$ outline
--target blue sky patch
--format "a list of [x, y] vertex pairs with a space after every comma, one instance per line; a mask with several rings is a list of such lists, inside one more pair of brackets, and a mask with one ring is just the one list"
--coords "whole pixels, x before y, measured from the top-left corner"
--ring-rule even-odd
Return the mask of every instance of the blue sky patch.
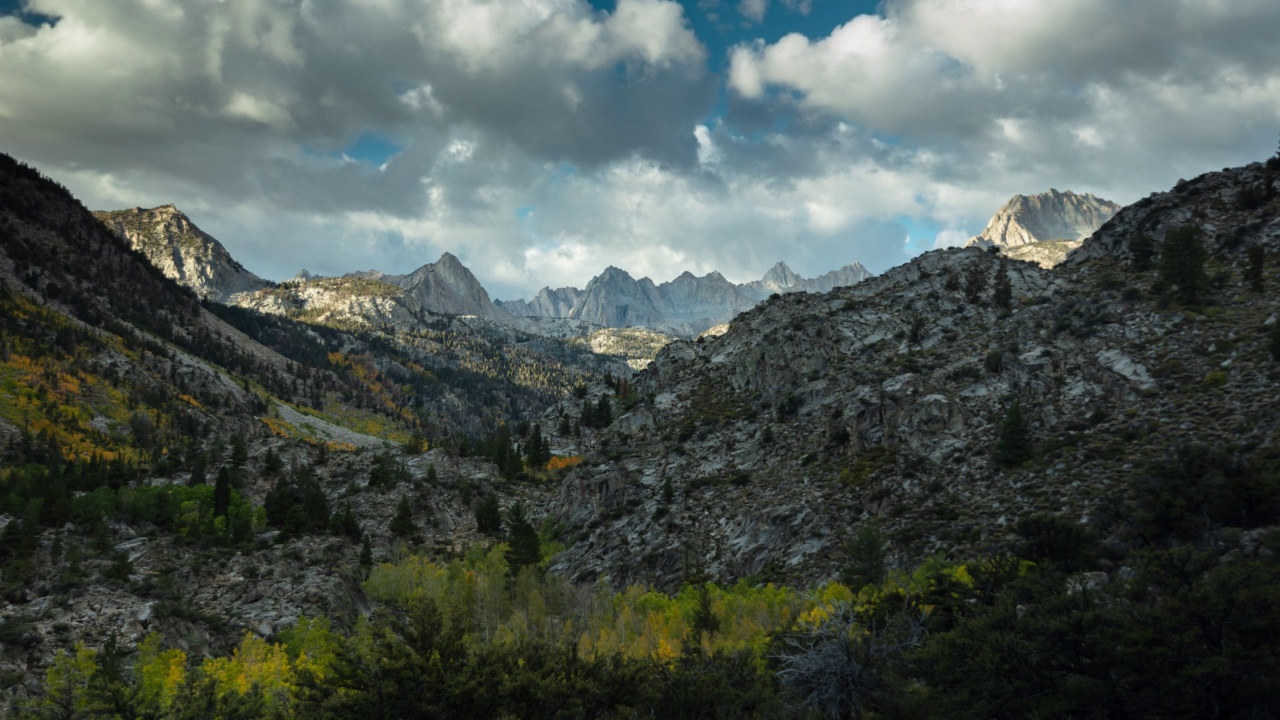
[[385, 136], [371, 131], [366, 131], [360, 135], [340, 153], [351, 159], [374, 168], [379, 168], [403, 149], [403, 145], [398, 144]]

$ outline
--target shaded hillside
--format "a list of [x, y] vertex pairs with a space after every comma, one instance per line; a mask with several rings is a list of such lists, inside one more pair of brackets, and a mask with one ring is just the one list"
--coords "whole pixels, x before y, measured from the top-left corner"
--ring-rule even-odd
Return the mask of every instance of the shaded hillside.
[[[1151, 463], [1189, 446], [1212, 448], [1234, 463], [1273, 474], [1280, 420], [1272, 405], [1278, 386], [1276, 323], [1280, 217], [1275, 173], [1259, 165], [1204, 176], [1124, 210], [1088, 241], [1071, 264], [1054, 272], [974, 248], [929, 253], [871, 280], [826, 294], [782, 296], [740, 316], [723, 335], [669, 345], [634, 384], [633, 408], [594, 439], [594, 451], [563, 487], [556, 505], [571, 545], [552, 567], [581, 579], [648, 580], [670, 586], [697, 569], [722, 578], [813, 580], [830, 577], [844, 564], [854, 533], [872, 525], [889, 537], [891, 555], [904, 565], [936, 553], [965, 557], [1007, 544], [1011, 524], [1037, 510], [1084, 522], [1105, 537], [1113, 532], [1116, 508], [1137, 487], [1150, 481]], [[1190, 236], [1207, 251], [1196, 301], [1187, 303], [1181, 287], [1166, 281], [1183, 256], [1159, 251]], [[1136, 264], [1132, 244], [1152, 240]], [[1121, 534], [1108, 540], [1121, 545], [1141, 541]]]

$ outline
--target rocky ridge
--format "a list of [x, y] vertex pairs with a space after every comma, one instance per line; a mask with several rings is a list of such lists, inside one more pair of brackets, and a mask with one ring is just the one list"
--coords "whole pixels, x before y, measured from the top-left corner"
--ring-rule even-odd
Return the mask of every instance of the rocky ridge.
[[998, 247], [1009, 257], [1051, 267], [1059, 263], [1084, 240], [1120, 210], [1120, 205], [1091, 195], [1053, 189], [1034, 195], [1016, 195], [997, 211], [981, 234], [967, 240], [965, 247]]
[[[1273, 409], [1280, 379], [1266, 342], [1276, 318], [1280, 277], [1271, 265], [1260, 297], [1237, 279], [1245, 248], [1258, 245], [1273, 259], [1280, 251], [1280, 207], [1275, 200], [1254, 208], [1240, 201], [1246, 188], [1276, 181], [1258, 165], [1204, 176], [1123, 210], [1090, 239], [1068, 264], [1052, 271], [975, 248], [931, 252], [871, 280], [822, 295], [782, 295], [742, 315], [720, 336], [671, 343], [635, 382], [638, 404], [590, 442], [587, 458], [546, 507], [565, 526], [568, 548], [551, 567], [583, 581], [650, 582], [670, 588], [695, 569], [719, 578], [810, 582], [832, 577], [843, 563], [854, 528], [872, 523], [889, 538], [891, 556], [904, 567], [939, 552], [965, 558], [1005, 545], [1013, 522], [1039, 510], [1086, 523], [1107, 537], [1110, 515], [1142, 477], [1147, 462], [1183, 445], [1271, 447], [1280, 442], [1280, 421]], [[1216, 284], [1211, 307], [1172, 308], [1152, 288], [1156, 273], [1128, 267], [1128, 243], [1139, 229], [1156, 237], [1189, 221], [1206, 232]], [[1017, 468], [998, 465], [992, 452], [1015, 400], [1021, 406], [1037, 453]], [[1013, 302], [1001, 308], [995, 292], [1002, 274], [1009, 280]]]
[[194, 291], [202, 298], [228, 303], [234, 296], [267, 287], [270, 283], [250, 272], [234, 259], [221, 243], [200, 229], [181, 211], [171, 204], [149, 209], [137, 208], [106, 212], [95, 212], [94, 216], [125, 239], [168, 277]]
[[637, 280], [624, 270], [612, 266], [594, 278], [581, 290], [576, 288], [544, 289], [531, 301], [519, 300], [500, 302], [501, 307], [520, 317], [540, 316], [577, 319], [594, 325], [614, 328], [627, 327], [644, 327], [667, 334], [691, 338], [716, 325], [726, 323], [742, 312], [753, 307], [773, 293], [825, 292], [837, 287], [855, 284], [872, 276], [857, 262], [813, 279], [802, 278], [780, 261], [761, 280], [735, 285], [715, 271], [699, 278], [688, 271], [668, 282], [657, 284], [647, 277]]

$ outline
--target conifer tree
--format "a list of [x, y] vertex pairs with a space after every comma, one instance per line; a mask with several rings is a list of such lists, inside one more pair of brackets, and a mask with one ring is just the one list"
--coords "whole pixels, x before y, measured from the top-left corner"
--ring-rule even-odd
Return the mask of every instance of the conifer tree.
[[478, 532], [492, 536], [500, 535], [502, 528], [502, 521], [497, 495], [491, 494], [481, 499], [475, 508], [475, 515]]
[[1155, 252], [1155, 242], [1147, 232], [1139, 232], [1130, 242], [1129, 250], [1131, 267], [1136, 271], [1144, 272], [1150, 269]]
[[608, 395], [602, 393], [597, 404], [595, 414], [595, 423], [597, 428], [607, 428], [613, 421], [611, 404]]
[[246, 463], [248, 458], [248, 453], [246, 441], [243, 435], [238, 434], [232, 437], [231, 448], [231, 462], [234, 467], [239, 468], [243, 467]]
[[1161, 246], [1158, 286], [1165, 289], [1175, 288], [1173, 296], [1179, 302], [1186, 305], [1194, 305], [1203, 300], [1208, 283], [1205, 267], [1207, 252], [1202, 242], [1200, 228], [1193, 225], [1186, 225], [1168, 232]]
[[508, 509], [507, 518], [510, 535], [509, 542], [510, 547], [505, 556], [512, 576], [518, 575], [523, 567], [537, 564], [541, 560], [540, 541], [536, 531], [528, 520], [524, 506], [522, 502], [516, 502]]
[[1247, 250], [1248, 266], [1245, 272], [1245, 277], [1252, 291], [1260, 294], [1264, 292], [1264, 282], [1265, 248], [1261, 245], [1253, 245]]
[[996, 307], [1006, 311], [1011, 309], [1012, 301], [1012, 290], [1011, 281], [1008, 274], [1007, 261], [1002, 258], [997, 273], [993, 299]]
[[205, 484], [206, 480], [207, 466], [207, 456], [204, 452], [197, 454], [192, 466], [190, 478], [187, 483], [188, 487], [193, 487]]
[[395, 515], [391, 521], [388, 528], [393, 536], [403, 538], [409, 538], [418, 531], [414, 522], [408, 498], [404, 497], [400, 501]]
[[213, 499], [215, 517], [225, 517], [229, 511], [230, 501], [230, 470], [225, 466], [219, 469], [215, 484]]
[[1031, 459], [1032, 455], [1032, 447], [1029, 428], [1026, 420], [1021, 410], [1020, 401], [1015, 401], [1008, 411], [1002, 424], [1000, 434], [995, 447], [995, 459], [998, 464], [1005, 467], [1016, 467]]

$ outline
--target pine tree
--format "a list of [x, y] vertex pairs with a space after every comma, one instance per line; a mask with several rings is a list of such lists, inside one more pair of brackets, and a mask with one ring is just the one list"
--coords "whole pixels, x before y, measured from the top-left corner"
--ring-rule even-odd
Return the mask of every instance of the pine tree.
[[229, 511], [230, 501], [230, 470], [225, 466], [219, 469], [215, 484], [213, 499], [215, 517], [225, 517]]
[[605, 428], [612, 424], [613, 420], [611, 404], [608, 395], [602, 393], [597, 404], [594, 418], [596, 423], [596, 428]]
[[1029, 428], [1021, 410], [1020, 401], [1015, 401], [1008, 411], [1002, 424], [1000, 434], [995, 447], [995, 459], [998, 464], [1004, 467], [1016, 467], [1031, 459], [1032, 455], [1032, 447]]
[[426, 483], [433, 486], [438, 484], [438, 474], [434, 462], [428, 465], [426, 476]]
[[481, 499], [475, 508], [475, 515], [478, 532], [492, 536], [498, 536], [502, 530], [502, 521], [497, 495], [491, 494]]
[[674, 499], [674, 491], [670, 476], [665, 476], [661, 488], [663, 502], [666, 504], [670, 504]]
[[268, 474], [274, 474], [283, 469], [283, 462], [281, 458], [274, 448], [270, 448], [266, 454], [264, 460], [264, 472]]
[[188, 487], [193, 487], [205, 484], [207, 477], [207, 457], [205, 453], [199, 453], [196, 457], [193, 463], [190, 477], [187, 483]]
[[366, 536], [362, 541], [361, 546], [361, 551], [358, 562], [361, 568], [367, 569], [373, 566], [371, 543]]
[[997, 274], [993, 298], [996, 307], [1007, 311], [1011, 309], [1012, 303], [1012, 290], [1011, 281], [1008, 274], [1007, 262], [1002, 258], [1000, 264]]
[[1150, 269], [1155, 252], [1155, 244], [1153, 239], [1147, 232], [1140, 232], [1130, 241], [1129, 250], [1131, 267], [1136, 271], [1144, 272]]
[[1205, 269], [1207, 258], [1207, 252], [1202, 242], [1200, 228], [1193, 225], [1187, 225], [1168, 232], [1161, 246], [1161, 253], [1158, 285], [1163, 288], [1175, 288], [1174, 297], [1177, 301], [1185, 305], [1195, 305], [1202, 300], [1208, 284], [1208, 279]]
[[413, 518], [408, 498], [404, 497], [400, 501], [395, 515], [391, 521], [388, 529], [394, 537], [408, 538], [414, 535], [417, 531]]
[[515, 502], [508, 511], [507, 517], [510, 534], [509, 549], [506, 554], [506, 559], [512, 576], [518, 575], [521, 569], [526, 566], [536, 565], [541, 560], [540, 541], [536, 531], [528, 520], [523, 503]]
[[238, 434], [232, 437], [231, 462], [233, 467], [240, 468], [246, 464], [248, 457], [248, 453], [246, 441], [243, 435]]
[[549, 447], [541, 432], [540, 425], [535, 423], [530, 432], [530, 437], [526, 445], [525, 452], [526, 461], [531, 468], [543, 469], [551, 459]]
[[1265, 262], [1265, 248], [1261, 245], [1254, 245], [1249, 247], [1247, 252], [1248, 260], [1248, 266], [1245, 272], [1245, 277], [1252, 291], [1260, 294], [1264, 292], [1265, 284], [1264, 268]]

